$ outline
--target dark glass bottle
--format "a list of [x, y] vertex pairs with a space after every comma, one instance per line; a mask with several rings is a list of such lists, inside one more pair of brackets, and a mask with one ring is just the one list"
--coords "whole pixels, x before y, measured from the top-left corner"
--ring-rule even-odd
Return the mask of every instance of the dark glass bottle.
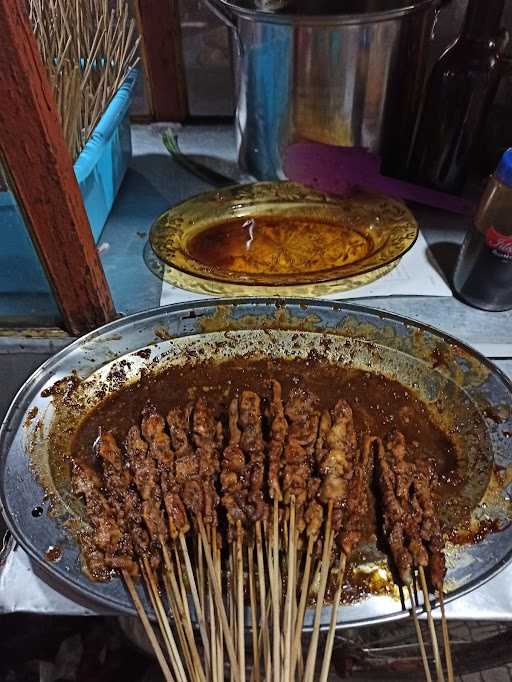
[[453, 279], [454, 289], [461, 298], [472, 306], [486, 310], [497, 311], [512, 309], [512, 148], [505, 152], [494, 175], [490, 179], [473, 222], [472, 228], [468, 231], [459, 255]]
[[465, 23], [460, 37], [437, 61], [428, 80], [420, 120], [408, 169], [408, 176], [414, 182], [439, 190], [453, 192], [460, 191], [465, 181], [474, 148], [490, 105], [495, 96], [501, 74], [500, 53], [507, 41], [507, 34], [499, 30], [505, 0], [469, 0]]

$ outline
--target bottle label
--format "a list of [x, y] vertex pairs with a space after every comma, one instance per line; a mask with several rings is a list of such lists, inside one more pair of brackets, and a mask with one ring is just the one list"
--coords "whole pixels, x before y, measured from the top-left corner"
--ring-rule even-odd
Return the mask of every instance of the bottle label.
[[487, 246], [490, 248], [493, 254], [503, 259], [512, 261], [512, 235], [504, 235], [496, 230], [494, 226], [490, 226], [485, 233], [485, 238]]

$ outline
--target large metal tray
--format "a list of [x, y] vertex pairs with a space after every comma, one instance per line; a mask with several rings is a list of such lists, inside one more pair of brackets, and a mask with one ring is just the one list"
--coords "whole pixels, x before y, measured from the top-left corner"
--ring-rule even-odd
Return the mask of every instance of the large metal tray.
[[[89, 605], [96, 603], [116, 612], [135, 613], [121, 580], [93, 584], [81, 571], [78, 548], [72, 531], [80, 522], [80, 506], [68, 491], [66, 464], [61, 457], [77, 423], [101, 398], [135, 380], [142, 371], [159, 371], [170, 363], [185, 361], [184, 347], [194, 346], [202, 357], [238, 355], [253, 352], [289, 356], [323, 348], [332, 361], [342, 362], [387, 374], [415, 390], [454, 427], [460, 446], [467, 450], [467, 485], [463, 493], [474, 500], [476, 515], [501, 522], [505, 529], [489, 534], [481, 543], [458, 548], [448, 555], [447, 602], [476, 588], [500, 571], [512, 559], [512, 534], [506, 475], [498, 479], [493, 472], [496, 466], [503, 471], [512, 466], [512, 384], [493, 364], [468, 347], [438, 331], [405, 318], [354, 305], [291, 299], [227, 299], [159, 308], [116, 321], [78, 340], [43, 364], [23, 386], [13, 402], [0, 432], [0, 491], [4, 517], [17, 540], [42, 569], [51, 584], [67, 595]], [[408, 615], [400, 601], [387, 595], [373, 596], [339, 609], [339, 627], [352, 627], [394, 620]], [[60, 546], [63, 555], [57, 563], [44, 558], [49, 546]], [[42, 392], [68, 376], [53, 395], [42, 397]], [[136, 353], [147, 346], [151, 354]], [[329, 618], [329, 609], [325, 610], [325, 623]]]

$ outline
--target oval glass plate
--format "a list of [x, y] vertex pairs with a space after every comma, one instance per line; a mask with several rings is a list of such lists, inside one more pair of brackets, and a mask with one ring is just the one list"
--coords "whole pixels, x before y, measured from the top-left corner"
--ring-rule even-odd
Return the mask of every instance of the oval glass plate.
[[402, 202], [380, 195], [360, 192], [344, 198], [319, 192], [296, 183], [286, 182], [263, 182], [235, 186], [197, 196], [178, 205], [160, 216], [151, 228], [150, 243], [156, 255], [172, 268], [199, 278], [230, 283], [274, 287], [305, 285], [356, 277], [390, 264], [398, 259], [412, 247], [418, 235], [418, 224]]
[[225, 296], [272, 296], [319, 297], [335, 295], [365, 286], [374, 282], [390, 272], [400, 263], [400, 258], [384, 266], [357, 276], [347, 277], [337, 280], [308, 284], [273, 287], [268, 285], [240, 284], [203, 278], [192, 275], [164, 263], [147, 244], [144, 253], [144, 259], [148, 268], [159, 278], [171, 285], [187, 291], [204, 295]]

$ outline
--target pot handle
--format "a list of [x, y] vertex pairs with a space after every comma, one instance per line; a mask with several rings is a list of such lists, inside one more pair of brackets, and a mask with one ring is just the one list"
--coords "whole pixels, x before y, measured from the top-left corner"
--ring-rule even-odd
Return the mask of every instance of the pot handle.
[[220, 7], [215, 0], [203, 0], [204, 3], [209, 10], [226, 25], [231, 28], [237, 31], [237, 27], [235, 22], [233, 18], [227, 9]]

